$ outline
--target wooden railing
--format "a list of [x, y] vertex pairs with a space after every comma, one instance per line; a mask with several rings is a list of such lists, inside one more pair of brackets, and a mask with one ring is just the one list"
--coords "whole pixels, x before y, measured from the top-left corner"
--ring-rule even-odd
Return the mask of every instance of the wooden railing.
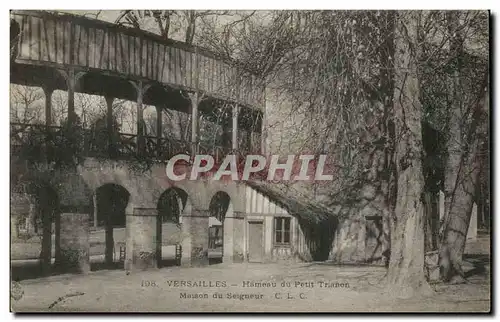
[[[82, 136], [82, 154], [86, 157], [103, 157], [113, 159], [127, 159], [135, 157], [139, 157], [153, 159], [162, 161], [167, 160], [178, 154], [205, 154], [213, 156], [216, 164], [220, 164], [226, 155], [235, 152], [229, 147], [216, 146], [199, 143], [195, 145], [184, 141], [171, 138], [161, 138], [150, 136], [138, 136], [137, 134], [121, 133], [117, 133], [112, 137], [116, 138], [110, 143], [106, 132], [87, 129], [80, 129]], [[41, 124], [10, 123], [11, 135], [11, 152], [14, 154], [19, 153], [24, 146], [30, 145], [30, 148], [36, 149], [31, 153], [38, 153], [41, 155], [47, 153], [47, 147], [56, 148], [57, 144], [63, 142], [64, 134], [63, 128], [58, 126], [48, 126]], [[138, 149], [138, 140], [142, 140], [142, 149]], [[64, 145], [58, 148], [64, 148]]]

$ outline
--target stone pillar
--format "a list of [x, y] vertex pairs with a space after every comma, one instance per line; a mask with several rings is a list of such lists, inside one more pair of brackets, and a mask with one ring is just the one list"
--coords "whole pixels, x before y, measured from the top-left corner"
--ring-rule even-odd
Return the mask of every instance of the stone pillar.
[[61, 255], [60, 264], [63, 271], [78, 273], [88, 273], [90, 269], [89, 251], [90, 247], [89, 238], [89, 215], [81, 213], [62, 213], [60, 219], [60, 249]]
[[478, 204], [474, 203], [472, 209], [471, 217], [468, 229], [467, 235], [467, 239], [476, 240], [477, 238], [477, 205]]
[[245, 227], [245, 223], [244, 214], [240, 212], [234, 212], [233, 225], [233, 263], [239, 263], [244, 262], [246, 258], [245, 249], [245, 234], [246, 236]]
[[133, 215], [127, 215], [126, 230], [126, 253], [125, 269], [130, 270], [145, 270], [159, 267], [158, 266], [158, 261], [159, 257], [157, 243], [157, 235], [158, 213], [157, 209], [151, 208], [134, 208]]
[[191, 214], [183, 214], [181, 239], [182, 249], [181, 266], [204, 266], [209, 264], [208, 258], [209, 230], [209, 222], [210, 210], [201, 210], [193, 208]]

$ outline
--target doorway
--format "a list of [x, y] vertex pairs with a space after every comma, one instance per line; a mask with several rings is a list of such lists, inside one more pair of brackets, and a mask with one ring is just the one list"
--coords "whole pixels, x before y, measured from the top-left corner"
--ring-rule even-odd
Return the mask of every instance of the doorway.
[[248, 228], [249, 234], [248, 241], [249, 245], [248, 252], [248, 262], [263, 262], [264, 250], [264, 236], [263, 221], [255, 221], [253, 222], [248, 223], [249, 230]]

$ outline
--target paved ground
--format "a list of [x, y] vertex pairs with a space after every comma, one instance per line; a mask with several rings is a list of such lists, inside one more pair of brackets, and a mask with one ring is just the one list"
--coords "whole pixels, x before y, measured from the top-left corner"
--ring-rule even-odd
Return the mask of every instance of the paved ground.
[[[447, 286], [443, 285], [432, 285], [436, 292], [430, 297], [406, 299], [395, 299], [383, 289], [384, 268], [377, 267], [335, 266], [324, 263], [297, 263], [290, 264], [220, 264], [202, 268], [188, 268], [174, 267], [145, 272], [127, 274], [122, 270], [92, 272], [86, 276], [62, 275], [39, 279], [21, 281], [15, 292], [23, 294], [21, 299], [12, 301], [12, 311], [159, 311], [163, 312], [228, 311], [299, 311], [348, 312], [399, 311], [456, 311], [489, 311], [490, 290], [488, 273], [471, 276], [468, 284]], [[254, 283], [263, 283], [260, 287]]]

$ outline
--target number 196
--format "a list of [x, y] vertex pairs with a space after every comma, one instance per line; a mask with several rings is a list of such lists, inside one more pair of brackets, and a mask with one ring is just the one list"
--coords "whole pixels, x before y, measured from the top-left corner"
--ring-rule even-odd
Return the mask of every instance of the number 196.
[[155, 281], [144, 281], [144, 279], [141, 283], [141, 287], [156, 287], [157, 285]]

